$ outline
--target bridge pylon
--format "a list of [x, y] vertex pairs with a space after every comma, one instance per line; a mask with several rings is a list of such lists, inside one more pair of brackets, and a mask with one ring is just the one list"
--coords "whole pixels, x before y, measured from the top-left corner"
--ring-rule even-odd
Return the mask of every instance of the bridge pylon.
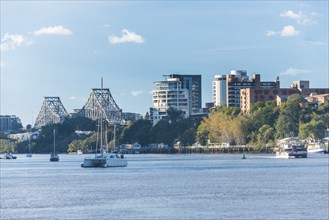
[[41, 127], [49, 124], [62, 123], [68, 115], [68, 113], [62, 103], [59, 97], [44, 97], [44, 100], [40, 111], [36, 119], [35, 126], [37, 128], [41, 128]]
[[101, 118], [101, 115], [104, 120], [105, 120], [110, 124], [124, 124], [123, 114], [122, 113], [122, 109], [119, 108], [112, 96], [109, 89], [107, 88], [93, 88], [87, 102], [78, 114], [80, 116], [89, 118], [93, 120], [97, 120]]

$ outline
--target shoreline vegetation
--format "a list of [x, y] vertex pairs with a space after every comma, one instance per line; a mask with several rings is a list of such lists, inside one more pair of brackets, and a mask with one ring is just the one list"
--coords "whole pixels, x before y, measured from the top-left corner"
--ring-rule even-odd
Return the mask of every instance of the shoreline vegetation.
[[[129, 121], [124, 125], [116, 126], [116, 144], [113, 140], [115, 127], [108, 125], [105, 131], [104, 148], [113, 150], [128, 149], [128, 153], [134, 153], [128, 146], [138, 143], [141, 147], [138, 153], [232, 153], [239, 152], [272, 153], [276, 147], [277, 140], [288, 137], [298, 137], [305, 140], [319, 141], [328, 136], [329, 124], [329, 99], [320, 105], [316, 103], [308, 103], [299, 93], [288, 97], [287, 101], [278, 106], [275, 101], [258, 102], [253, 105], [249, 114], [241, 112], [239, 108], [233, 107], [216, 107], [208, 116], [192, 116], [185, 118], [182, 112], [172, 108], [168, 109], [166, 117], [153, 126], [147, 112], [143, 119], [135, 121]], [[31, 124], [27, 126], [26, 131], [37, 132], [39, 137], [24, 141], [10, 139], [0, 132], [0, 153], [12, 152], [19, 153], [28, 153], [30, 144], [32, 153], [48, 153], [52, 151], [53, 145], [53, 130], [56, 129], [56, 148], [59, 153], [68, 153], [80, 151], [90, 154], [97, 144], [96, 122], [88, 118], [75, 117], [66, 119], [63, 123], [44, 126], [39, 130], [31, 129]], [[76, 130], [85, 131], [85, 134], [76, 133]]]

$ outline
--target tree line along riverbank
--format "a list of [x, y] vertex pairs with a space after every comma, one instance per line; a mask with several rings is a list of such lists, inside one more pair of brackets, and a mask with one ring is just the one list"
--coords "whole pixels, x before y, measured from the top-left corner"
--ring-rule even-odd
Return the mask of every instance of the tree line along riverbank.
[[[216, 108], [207, 116], [192, 116], [184, 118], [182, 112], [172, 109], [168, 109], [168, 116], [153, 126], [150, 120], [146, 116], [143, 120], [131, 121], [121, 126], [116, 126], [116, 147], [123, 144], [131, 144], [137, 142], [148, 152], [168, 152], [175, 153], [184, 152], [197, 151], [190, 147], [197, 143], [205, 148], [200, 149], [200, 151], [219, 152], [223, 153], [236, 151], [223, 148], [222, 150], [216, 149], [209, 150], [214, 143], [226, 143], [232, 146], [236, 145], [241, 146], [252, 146], [248, 151], [257, 152], [269, 152], [274, 149], [276, 145], [276, 140], [286, 137], [298, 137], [305, 139], [321, 140], [327, 134], [325, 133], [329, 126], [329, 100], [320, 106], [309, 103], [301, 96], [297, 94], [289, 97], [287, 101], [278, 106], [272, 101], [255, 103], [250, 114], [243, 114], [239, 108], [231, 107], [220, 107]], [[75, 152], [78, 150], [85, 152], [89, 152], [97, 146], [97, 130], [96, 122], [87, 118], [69, 118], [62, 123], [44, 126], [39, 132], [38, 138], [27, 141], [12, 140], [0, 133], [0, 152], [5, 152], [10, 151], [20, 153], [27, 153], [30, 144], [33, 153], [49, 153], [53, 148], [53, 130], [56, 129], [56, 149], [61, 153]], [[103, 143], [110, 148], [114, 148], [114, 126], [107, 126], [104, 132], [106, 139]], [[166, 145], [169, 149], [152, 149], [147, 147], [154, 143]], [[92, 131], [87, 135], [76, 134], [75, 130]]]

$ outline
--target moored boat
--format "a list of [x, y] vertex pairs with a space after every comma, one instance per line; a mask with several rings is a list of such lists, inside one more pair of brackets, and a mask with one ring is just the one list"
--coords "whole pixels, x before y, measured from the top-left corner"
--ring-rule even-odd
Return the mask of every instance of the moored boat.
[[10, 153], [6, 153], [4, 158], [7, 159], [17, 159], [17, 156], [14, 156], [12, 153], [8, 152]]
[[59, 155], [56, 153], [51, 153], [50, 160], [51, 162], [55, 162], [59, 161]]
[[50, 157], [50, 162], [58, 162], [59, 160], [59, 156], [56, 152], [55, 141], [55, 129], [53, 130], [54, 142], [54, 152], [51, 152]]
[[[96, 145], [95, 156], [93, 157], [88, 157], [84, 158], [83, 162], [80, 166], [85, 168], [90, 167], [123, 167], [127, 166], [127, 161], [123, 154], [120, 157], [119, 155], [115, 153], [111, 153], [107, 155], [103, 145], [103, 122], [104, 124], [103, 117], [103, 111], [100, 115], [99, 122], [99, 127], [100, 129], [98, 137], [99, 137], [100, 141], [99, 140], [100, 146], [100, 155], [97, 154], [98, 150], [97, 147], [97, 143]], [[103, 80], [101, 80], [101, 94], [103, 94]], [[114, 129], [114, 144], [115, 142], [115, 127]], [[101, 100], [101, 104], [103, 101], [105, 100]]]
[[291, 138], [287, 138], [280, 140], [279, 141], [279, 147], [277, 151], [276, 152], [276, 158], [288, 158], [286, 159], [293, 158], [307, 158], [307, 149], [305, 146], [305, 144], [300, 141], [298, 137], [293, 137]]
[[323, 142], [308, 142], [307, 145], [307, 152], [311, 154], [324, 154], [325, 150], [325, 146]]

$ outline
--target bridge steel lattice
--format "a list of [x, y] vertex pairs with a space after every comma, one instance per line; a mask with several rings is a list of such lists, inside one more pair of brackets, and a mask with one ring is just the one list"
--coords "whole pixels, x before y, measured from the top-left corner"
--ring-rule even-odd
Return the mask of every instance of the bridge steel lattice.
[[109, 124], [123, 124], [124, 122], [122, 111], [118, 106], [112, 96], [109, 89], [105, 88], [106, 89], [93, 88], [87, 102], [84, 106], [79, 113], [79, 116], [81, 116], [89, 118], [93, 120], [97, 120], [101, 118], [101, 117], [106, 120]]
[[62, 103], [59, 97], [44, 97], [44, 99], [43, 104], [39, 113], [36, 120], [35, 125], [36, 128], [40, 128], [43, 126], [50, 124], [58, 123], [62, 123], [68, 115], [68, 113]]

